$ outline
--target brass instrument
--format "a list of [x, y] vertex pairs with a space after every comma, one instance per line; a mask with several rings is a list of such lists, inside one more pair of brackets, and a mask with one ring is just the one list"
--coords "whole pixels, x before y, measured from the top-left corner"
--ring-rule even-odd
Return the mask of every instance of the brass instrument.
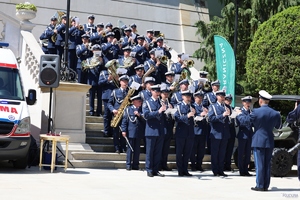
[[150, 67], [147, 72], [143, 75], [142, 80], [142, 84], [144, 84], [145, 78], [149, 76], [150, 74], [156, 70], [155, 66], [151, 64], [150, 63]]
[[191, 73], [189, 69], [187, 68], [183, 68], [181, 73], [180, 76], [179, 80], [175, 82], [175, 81], [170, 85], [176, 88], [178, 88], [179, 82], [185, 79], [191, 80], [190, 79]]
[[[56, 30], [58, 25], [61, 23], [62, 17], [62, 16], [66, 14], [65, 12], [61, 11], [57, 11], [55, 15], [54, 15], [57, 19], [57, 23], [54, 30]], [[54, 44], [56, 42], [57, 38], [57, 34], [55, 33], [51, 36], [51, 40]]]
[[211, 92], [212, 90], [212, 88], [210, 82], [206, 81], [204, 85], [202, 87], [202, 91], [207, 92]]
[[119, 82], [119, 77], [117, 73], [117, 69], [119, 66], [116, 59], [114, 59], [110, 61], [105, 64], [105, 66], [108, 70], [109, 74], [112, 75], [112, 79], [113, 77], [112, 81], [114, 82], [115, 86], [119, 88], [120, 87]]
[[166, 64], [168, 61], [168, 57], [165, 55], [159, 58], [162, 63]]
[[110, 126], [114, 128], [117, 127], [117, 126], [121, 120], [126, 107], [130, 104], [130, 97], [134, 94], [135, 90], [134, 88], [130, 88], [126, 96], [123, 100], [118, 110], [118, 112], [113, 118], [111, 121]]
[[84, 29], [83, 25], [79, 25], [77, 28], [80, 30], [84, 30]]
[[128, 57], [125, 59], [124, 58], [123, 64], [125, 68], [127, 68], [133, 65], [135, 61], [133, 57], [130, 56]]
[[82, 71], [86, 71], [86, 70], [95, 68], [97, 66], [102, 64], [103, 62], [103, 61], [102, 57], [98, 56], [92, 56], [94, 57], [86, 58], [88, 59], [82, 61], [81, 63], [82, 69]]
[[191, 67], [195, 64], [193, 60], [185, 60], [183, 61], [184, 65], [186, 65], [187, 67]]

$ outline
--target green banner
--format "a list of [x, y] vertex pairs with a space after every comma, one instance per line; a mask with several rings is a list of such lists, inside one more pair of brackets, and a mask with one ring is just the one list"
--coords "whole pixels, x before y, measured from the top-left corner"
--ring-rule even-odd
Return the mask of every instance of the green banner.
[[218, 35], [214, 36], [215, 47], [216, 57], [216, 61], [217, 77], [220, 82], [220, 89], [221, 89], [226, 86], [226, 95], [230, 93], [233, 97], [233, 100], [231, 105], [234, 107], [235, 103], [235, 83], [236, 65], [234, 52], [231, 46], [228, 41], [224, 38]]

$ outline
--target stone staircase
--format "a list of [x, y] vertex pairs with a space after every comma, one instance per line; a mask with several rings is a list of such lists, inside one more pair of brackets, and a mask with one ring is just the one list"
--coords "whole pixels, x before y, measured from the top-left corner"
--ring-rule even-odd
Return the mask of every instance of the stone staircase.
[[[89, 112], [88, 97], [86, 103], [86, 142], [91, 148], [83, 148], [86, 150], [78, 151], [70, 149], [71, 158], [73, 159], [71, 161], [75, 168], [112, 168], [125, 169], [126, 167], [125, 160], [126, 162], [126, 154], [124, 153], [118, 154], [114, 153], [113, 138], [111, 137], [103, 137], [102, 131], [104, 126], [103, 121], [103, 117], [89, 116]], [[168, 166], [173, 169], [176, 169], [175, 140], [172, 140], [169, 154], [168, 159]], [[145, 150], [143, 145], [143, 141], [141, 141], [140, 167], [141, 168], [145, 168]], [[203, 162], [203, 169], [210, 169], [210, 155], [205, 155]]]

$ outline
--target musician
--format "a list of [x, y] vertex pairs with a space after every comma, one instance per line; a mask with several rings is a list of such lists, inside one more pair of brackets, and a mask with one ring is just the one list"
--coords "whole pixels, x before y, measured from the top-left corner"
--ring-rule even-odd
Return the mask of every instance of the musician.
[[168, 71], [167, 67], [162, 64], [160, 60], [160, 59], [155, 57], [155, 53], [156, 49], [154, 48], [149, 52], [150, 56], [150, 60], [149, 58], [144, 64], [145, 72], [146, 74], [148, 70], [149, 70], [151, 65], [155, 67], [155, 71], [150, 74], [153, 78], [155, 78], [157, 84], [159, 84], [163, 82], [165, 82], [165, 76], [164, 74]]
[[163, 113], [166, 109], [166, 105], [161, 105], [159, 100], [160, 92], [160, 85], [151, 85], [151, 91], [152, 97], [147, 100], [143, 103], [142, 111], [143, 111], [146, 122], [145, 136], [146, 138], [146, 164], [145, 164], [147, 172], [147, 176], [150, 177], [157, 176], [164, 177], [164, 174], [159, 173], [159, 167], [160, 167], [162, 151], [164, 135], [164, 122], [162, 117]]
[[[108, 107], [111, 113], [115, 116], [118, 114], [118, 110], [123, 100], [127, 95], [128, 91], [128, 85], [129, 77], [126, 75], [122, 75], [124, 76], [119, 77], [120, 84], [120, 88], [116, 89], [113, 90], [110, 98], [108, 102]], [[119, 122], [119, 124], [114, 128], [113, 129], [113, 136], [115, 151], [116, 153], [120, 153], [125, 152], [126, 143], [124, 137], [121, 137], [121, 133], [120, 128], [121, 122]]]
[[57, 23], [57, 19], [54, 15], [52, 18], [51, 16], [51, 21], [50, 23], [47, 27], [45, 31], [46, 36], [48, 40], [48, 44], [47, 47], [49, 54], [57, 54], [57, 50], [55, 45], [55, 41], [52, 41], [51, 38], [55, 33], [54, 31]]
[[76, 54], [78, 58], [77, 64], [77, 68], [78, 82], [81, 83], [86, 84], [87, 82], [87, 74], [84, 72], [82, 72], [82, 65], [81, 63], [88, 58], [93, 56], [93, 52], [89, 50], [89, 40], [90, 36], [86, 34], [85, 34], [81, 36], [82, 40], [83, 43], [81, 45], [77, 45], [76, 48]]
[[140, 65], [139, 65], [134, 68], [135, 70], [135, 72], [136, 74], [130, 77], [129, 81], [129, 85], [131, 85], [133, 81], [134, 82], [139, 83], [141, 86], [138, 91], [137, 89], [134, 94], [135, 95], [139, 94], [139, 92], [141, 92], [143, 90], [144, 86], [143, 82], [142, 84], [142, 80], [144, 73], [144, 65], [142, 64]]
[[113, 32], [109, 32], [106, 34], [107, 42], [108, 43], [103, 43], [102, 46], [102, 51], [104, 55], [104, 57], [105, 63], [113, 59], [118, 59], [118, 57], [120, 49], [118, 44], [117, 43], [117, 39], [115, 38], [114, 37], [115, 34]]
[[96, 25], [95, 27], [94, 22], [95, 18], [94, 15], [89, 15], [88, 18], [88, 23], [84, 24], [83, 26], [85, 33], [86, 34], [90, 36], [93, 35], [91, 34], [96, 32]]
[[129, 144], [130, 144], [133, 149], [133, 152], [128, 145], [126, 153], [127, 154], [126, 159], [126, 169], [129, 170], [139, 170], [139, 166], [140, 146], [140, 141], [143, 136], [144, 138], [144, 134], [145, 128], [143, 124], [146, 122], [142, 116], [142, 100], [139, 94], [131, 98], [132, 104], [126, 107], [123, 117], [121, 126], [122, 132], [123, 137], [128, 137]]
[[203, 105], [208, 108], [209, 106], [210, 105], [216, 103], [217, 100], [216, 93], [219, 89], [220, 87], [220, 81], [218, 80], [215, 81], [211, 83], [212, 88], [212, 92], [209, 92], [205, 94], [203, 102]]
[[[228, 139], [226, 150], [224, 166], [224, 171], [233, 171], [233, 169], [231, 169], [231, 160], [233, 153], [234, 146], [236, 135], [236, 123], [235, 119], [231, 118], [229, 120], [229, 131], [230, 135]], [[232, 113], [233, 109], [231, 105], [232, 101], [233, 98], [231, 94], [229, 94], [225, 96], [225, 103], [228, 107], [229, 108], [231, 113]]]
[[196, 117], [198, 116], [204, 118], [200, 121], [195, 121], [194, 130], [195, 136], [193, 144], [193, 147], [190, 159], [191, 163], [191, 169], [192, 171], [196, 171], [198, 170], [202, 172], [205, 170], [202, 167], [202, 162], [205, 154], [205, 150], [206, 138], [208, 132], [207, 127], [207, 121], [205, 117], [207, 116], [208, 111], [205, 107], [204, 108], [202, 103], [204, 95], [204, 92], [200, 91], [197, 92], [193, 94], [195, 102], [192, 104], [196, 111], [195, 116]]
[[224, 104], [225, 98], [225, 92], [222, 90], [216, 92], [217, 101], [209, 106], [208, 117], [210, 123], [211, 129], [210, 135], [211, 143], [211, 161], [212, 171], [215, 176], [222, 176], [227, 177], [227, 174], [224, 173], [224, 162], [227, 144], [228, 138], [230, 137], [229, 128], [229, 115], [231, 115], [230, 108]]
[[[44, 54], [49, 54], [47, 47], [48, 46], [48, 39], [46, 33], [46, 31], [44, 31], [39, 38], [40, 42], [42, 46], [41, 45], [42, 48], [42, 52], [43, 50]], [[45, 42], [46, 40], [47, 42]]]
[[65, 41], [66, 24], [67, 16], [65, 15], [64, 14], [61, 18], [61, 25], [60, 23], [54, 31], [54, 33], [58, 34], [57, 35], [57, 38], [55, 43], [57, 51], [57, 55], [61, 56], [60, 57], [60, 59], [62, 59], [63, 51], [64, 51]]
[[76, 71], [77, 67], [77, 60], [78, 58], [76, 56], [76, 46], [80, 44], [82, 44], [82, 39], [81, 37], [84, 33], [84, 31], [79, 29], [79, 24], [77, 23], [76, 25], [76, 17], [73, 17], [71, 21], [71, 26], [69, 29], [69, 43], [68, 54], [68, 58], [69, 68], [70, 68], [75, 71]]
[[107, 42], [105, 36], [106, 32], [105, 34], [105, 30], [102, 29], [104, 29], [104, 25], [103, 23], [99, 23], [96, 25], [96, 29], [97, 31], [91, 34], [91, 38], [90, 39], [93, 45], [96, 44], [102, 45], [100, 44], [105, 43]]
[[167, 46], [164, 42], [164, 38], [162, 37], [158, 37], [156, 41], [157, 41], [157, 45], [156, 50], [162, 50], [164, 51], [164, 55], [165, 55], [169, 58], [167, 59], [171, 59], [171, 56], [172, 58], [170, 51], [169, 53], [170, 48], [168, 47]]
[[132, 33], [136, 35], [137, 36], [139, 36], [139, 34], [137, 34], [137, 25], [134, 23], [130, 25], [131, 29], [132, 29]]
[[149, 44], [153, 41], [154, 42], [155, 41], [154, 38], [154, 30], [152, 29], [150, 29], [146, 31], [147, 34], [145, 38], [146, 42]]
[[195, 133], [194, 132], [194, 116], [196, 112], [194, 108], [193, 108], [191, 104], [191, 100], [192, 94], [190, 90], [186, 90], [181, 93], [183, 101], [177, 104], [176, 106], [177, 110], [175, 113], [175, 121], [177, 122], [175, 134], [176, 148], [176, 163], [178, 171], [178, 176], [191, 176], [193, 175], [188, 172], [188, 162], [191, 155]]
[[[135, 73], [135, 69], [133, 69], [137, 66], [135, 60], [135, 59], [130, 56], [131, 51], [131, 47], [129, 45], [127, 46], [123, 48], [122, 47], [123, 52], [123, 56], [120, 56], [118, 60], [120, 66], [124, 66], [126, 67], [127, 71], [127, 75], [130, 76], [134, 75]], [[124, 61], [128, 60], [126, 59], [131, 59], [132, 63], [133, 61], [132, 65], [128, 66], [125, 66], [125, 65]]]
[[172, 94], [174, 95], [172, 96], [170, 102], [172, 105], [174, 107], [183, 100], [182, 97], [182, 92], [187, 91], [188, 89], [189, 83], [188, 79], [183, 79], [183, 80], [179, 82], [179, 84], [180, 90]]
[[110, 22], [108, 22], [105, 27], [107, 31], [107, 32], [111, 32], [113, 28], [113, 24]]
[[173, 86], [172, 85], [174, 81], [174, 77], [175, 75], [173, 71], [168, 71], [165, 73], [166, 81], [164, 83], [167, 85], [168, 89], [169, 91], [170, 89], [170, 92], [174, 91], [176, 88]]
[[[195, 87], [195, 91], [197, 91], [201, 90], [206, 93], [206, 91], [203, 91], [203, 87], [204, 83], [203, 82], [199, 80], [195, 80], [194, 82], [193, 80], [193, 86]], [[204, 71], [199, 71], [199, 75], [201, 79], [207, 79], [208, 72]], [[210, 84], [209, 82], [208, 84]]]
[[134, 38], [132, 35], [132, 29], [129, 27], [128, 27], [124, 29], [124, 32], [125, 34], [123, 38], [122, 47], [123, 48], [127, 46], [133, 47], [134, 46], [138, 43], [137, 42], [136, 34]]
[[152, 95], [151, 91], [151, 87], [155, 84], [155, 79], [152, 77], [145, 77], [144, 83], [145, 87], [145, 89], [140, 92], [140, 96], [142, 97], [143, 101], [150, 99]]
[[[90, 68], [86, 69], [87, 77], [87, 84], [92, 86], [89, 90], [89, 105], [90, 109], [89, 114], [92, 116], [101, 116], [102, 112], [102, 88], [98, 85], [99, 75], [101, 70], [104, 66], [103, 62], [103, 58], [100, 56], [98, 56], [94, 58], [98, 58], [96, 59], [100, 61], [100, 64], [92, 68]], [[97, 44], [92, 46], [92, 52], [94, 53], [101, 50], [101, 46]], [[97, 108], [95, 113], [95, 110], [94, 105], [95, 95], [97, 95]]]
[[188, 67], [186, 66], [185, 66], [182, 59], [181, 60], [181, 56], [185, 53], [181, 53], [176, 56], [178, 56], [177, 58], [178, 62], [177, 63], [173, 63], [171, 67], [171, 71], [172, 71], [176, 74], [181, 74], [183, 68]]
[[109, 71], [105, 69], [100, 72], [98, 83], [99, 87], [103, 88], [102, 89], [102, 99], [104, 106], [104, 113], [103, 117], [104, 127], [103, 134], [104, 132], [104, 137], [109, 137], [113, 135], [112, 132], [112, 128], [110, 125], [111, 120], [112, 118], [112, 114], [109, 109], [108, 106], [108, 102], [112, 93], [113, 90], [116, 89], [116, 85], [112, 82], [113, 78], [108, 72]]
[[[248, 171], [248, 166], [250, 162], [251, 154], [251, 147], [253, 132], [252, 125], [244, 125], [240, 124], [238, 118], [237, 120], [237, 124], [239, 124], [239, 131], [237, 135], [238, 141], [238, 164], [239, 172], [240, 176], [252, 176]], [[241, 99], [242, 101], [243, 106], [241, 109], [243, 115], [250, 115], [252, 111], [251, 112], [250, 105], [251, 107], [252, 97], [250, 96], [246, 96]]]
[[253, 124], [255, 132], [252, 138], [252, 144], [256, 166], [256, 186], [251, 188], [251, 190], [258, 191], [267, 191], [269, 187], [270, 183], [270, 166], [274, 144], [273, 128], [279, 129], [281, 126], [281, 118], [280, 113], [274, 110], [268, 106], [269, 102], [272, 97], [269, 93], [262, 89], [259, 93], [259, 102], [260, 108], [254, 109], [250, 115], [241, 114], [241, 110], [237, 118], [242, 125], [248, 125]]
[[148, 59], [149, 59], [150, 56], [148, 52], [148, 45], [145, 39], [144, 35], [140, 35], [138, 36], [137, 37], [137, 45], [136, 45], [132, 48], [132, 52], [136, 53], [135, 54], [135, 57], [137, 61], [137, 65], [142, 64]]
[[[161, 163], [161, 169], [165, 171], [169, 171], [173, 170], [171, 169], [167, 166], [168, 157], [170, 146], [171, 140], [173, 136], [173, 133], [174, 121], [172, 118], [171, 114], [166, 114], [162, 115], [162, 116], [164, 123], [164, 137], [162, 150]], [[165, 105], [167, 110], [169, 108], [173, 108], [169, 101], [169, 97], [170, 91], [166, 84], [161, 84], [161, 90], [160, 101], [162, 106]]]

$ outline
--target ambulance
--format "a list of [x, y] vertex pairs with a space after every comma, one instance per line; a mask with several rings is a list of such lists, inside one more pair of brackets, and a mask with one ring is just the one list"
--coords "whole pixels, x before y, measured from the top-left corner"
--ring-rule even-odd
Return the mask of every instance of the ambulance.
[[24, 96], [22, 81], [20, 76], [18, 63], [13, 52], [8, 48], [9, 44], [0, 42], [0, 160], [10, 160], [15, 168], [26, 168], [27, 166], [28, 154], [31, 140], [30, 135], [30, 119], [28, 105], [33, 105], [36, 100], [36, 90], [28, 90], [28, 97]]

